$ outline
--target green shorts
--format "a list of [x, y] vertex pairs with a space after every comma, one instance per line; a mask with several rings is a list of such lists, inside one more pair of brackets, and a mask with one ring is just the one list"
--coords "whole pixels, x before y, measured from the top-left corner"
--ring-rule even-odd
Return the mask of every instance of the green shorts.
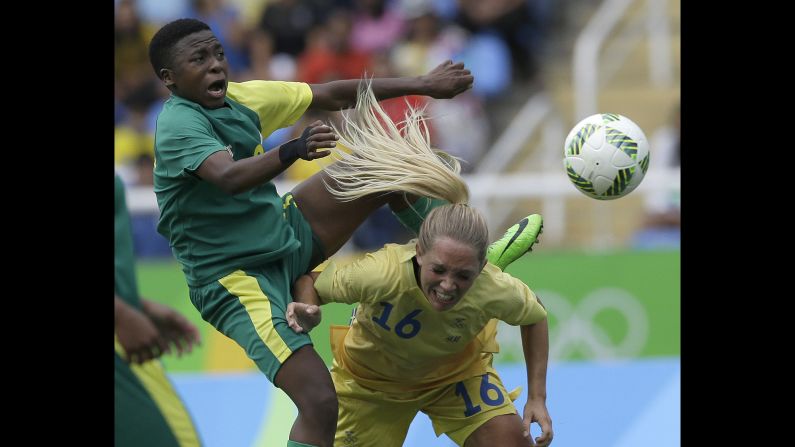
[[115, 343], [114, 422], [114, 445], [120, 447], [199, 447], [201, 443], [193, 422], [185, 407], [167, 377], [159, 360], [151, 360], [140, 364], [129, 364], [123, 360], [124, 350], [116, 338]]
[[291, 291], [292, 285], [299, 277], [307, 272], [324, 250], [288, 192], [283, 198], [284, 216], [294, 231], [302, 246], [281, 259], [258, 266], [237, 270], [218, 280], [205, 285], [189, 288], [191, 301], [201, 314], [203, 319], [243, 348], [247, 355], [268, 378], [272, 383], [281, 366], [293, 352], [305, 345], [312, 345], [311, 338], [306, 333], [296, 334], [287, 324], [285, 317], [286, 307], [292, 300]]

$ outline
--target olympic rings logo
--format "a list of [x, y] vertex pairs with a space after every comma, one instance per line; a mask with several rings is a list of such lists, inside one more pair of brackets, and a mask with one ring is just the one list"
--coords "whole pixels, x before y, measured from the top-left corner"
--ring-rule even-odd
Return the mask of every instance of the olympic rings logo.
[[[649, 332], [649, 321], [646, 311], [637, 298], [625, 290], [617, 288], [600, 288], [590, 292], [575, 307], [566, 298], [555, 292], [547, 290], [535, 291], [545, 305], [550, 321], [550, 360], [570, 358], [575, 353], [579, 353], [590, 359], [612, 359], [638, 356], [646, 345]], [[626, 327], [625, 335], [620, 340], [614, 341], [596, 321], [597, 317], [604, 312], [620, 315]], [[501, 351], [505, 349], [522, 353], [521, 340], [517, 335], [516, 329], [501, 321], [498, 327], [497, 338]]]

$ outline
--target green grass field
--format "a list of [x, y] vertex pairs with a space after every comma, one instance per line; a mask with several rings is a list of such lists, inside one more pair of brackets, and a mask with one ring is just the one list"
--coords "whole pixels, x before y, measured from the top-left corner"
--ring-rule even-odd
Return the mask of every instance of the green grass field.
[[[641, 346], [633, 351], [632, 357], [678, 356], [680, 352], [680, 251], [639, 252], [623, 251], [597, 254], [573, 252], [537, 253], [525, 256], [509, 267], [507, 271], [527, 283], [547, 305], [549, 314], [551, 347], [570, 325], [572, 316], [590, 312], [589, 326], [593, 334], [604, 338], [601, 343], [611, 344], [632, 343], [627, 337], [632, 335], [633, 321], [629, 320], [627, 311], [621, 312], [621, 306], [609, 307], [610, 291], [629, 298], [635, 313], [640, 313], [647, 321], [647, 332]], [[175, 261], [147, 261], [138, 263], [137, 269], [141, 295], [176, 308], [201, 329], [203, 343], [191, 353], [180, 358], [169, 356], [162, 358], [169, 371], [209, 371], [255, 369], [254, 365], [246, 358], [242, 350], [203, 320], [190, 301], [183, 274]], [[348, 324], [353, 305], [331, 304], [323, 307], [323, 322], [310, 333], [316, 349], [323, 359], [330, 365], [329, 324]], [[509, 332], [502, 335], [500, 355], [495, 358], [496, 362], [521, 362], [521, 347], [516, 329], [515, 337]], [[582, 346], [573, 345], [563, 350], [563, 360], [589, 359], [592, 355], [585, 340]], [[599, 312], [594, 312], [592, 308], [597, 301], [606, 303]], [[607, 289], [608, 297], [598, 297], [599, 291], [604, 295]]]

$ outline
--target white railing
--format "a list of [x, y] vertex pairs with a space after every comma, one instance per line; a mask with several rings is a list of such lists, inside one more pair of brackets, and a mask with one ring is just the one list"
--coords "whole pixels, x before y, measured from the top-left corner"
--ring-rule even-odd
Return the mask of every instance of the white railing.
[[[558, 172], [475, 174], [462, 176], [470, 188], [473, 205], [487, 207], [492, 203], [503, 200], [558, 198], [581, 195], [570, 182], [562, 166]], [[662, 189], [680, 189], [680, 167], [666, 170], [649, 171], [637, 189], [633, 194], [655, 193]], [[152, 187], [142, 186], [132, 186], [127, 188], [127, 203], [131, 213], [157, 213], [158, 209], [155, 195]], [[280, 195], [293, 189], [298, 182], [276, 181], [275, 185]]]
[[[475, 174], [464, 177], [471, 190], [471, 203], [487, 216], [492, 234], [496, 235], [505, 230], [507, 224], [494, 216], [505, 216], [502, 210], [506, 208], [514, 209], [518, 201], [528, 199], [542, 199], [542, 210], [527, 210], [528, 213], [536, 211], [542, 214], [545, 220], [544, 241], [551, 246], [557, 245], [563, 240], [567, 217], [564, 199], [571, 197], [583, 197], [570, 182], [561, 166], [560, 170], [537, 173], [517, 173]], [[637, 189], [630, 194], [635, 195], [655, 194], [661, 191], [680, 191], [680, 168], [666, 170], [650, 170]], [[131, 213], [159, 213], [155, 195], [151, 187], [127, 187], [127, 202]], [[282, 195], [297, 186], [295, 182], [276, 182], [277, 191]], [[599, 234], [599, 243], [610, 243], [610, 235], [605, 232]], [[604, 202], [589, 199], [592, 207], [599, 209]], [[602, 215], [606, 220], [610, 217], [596, 212], [597, 216]], [[643, 213], [644, 209], [639, 209], [637, 213]], [[602, 223], [605, 227], [610, 221]]]
[[[598, 102], [599, 84], [599, 53], [607, 38], [622, 18], [634, 0], [607, 0], [602, 3], [577, 39], [575, 44], [572, 67], [573, 73], [575, 111], [574, 122], [586, 117], [599, 112]], [[665, 6], [666, 0], [647, 0], [647, 18], [646, 23], [650, 45], [649, 59], [651, 84], [657, 87], [669, 86], [673, 79], [672, 73], [669, 24]]]
[[478, 163], [475, 172], [484, 173], [502, 172], [507, 168], [518, 153], [523, 149], [526, 142], [551, 110], [551, 103], [548, 94], [542, 92], [532, 96], [519, 111], [505, 130], [495, 142], [491, 148]]

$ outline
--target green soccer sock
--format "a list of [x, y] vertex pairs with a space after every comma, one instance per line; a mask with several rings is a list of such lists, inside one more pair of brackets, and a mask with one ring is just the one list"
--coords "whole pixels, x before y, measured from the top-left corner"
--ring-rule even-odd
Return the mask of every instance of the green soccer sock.
[[413, 232], [414, 236], [418, 235], [421, 224], [432, 209], [449, 203], [447, 200], [425, 197], [420, 197], [417, 201], [406, 208], [400, 211], [393, 213], [400, 223], [406, 228]]
[[288, 440], [287, 445], [286, 447], [318, 447], [313, 445], [298, 442], [296, 441]]

